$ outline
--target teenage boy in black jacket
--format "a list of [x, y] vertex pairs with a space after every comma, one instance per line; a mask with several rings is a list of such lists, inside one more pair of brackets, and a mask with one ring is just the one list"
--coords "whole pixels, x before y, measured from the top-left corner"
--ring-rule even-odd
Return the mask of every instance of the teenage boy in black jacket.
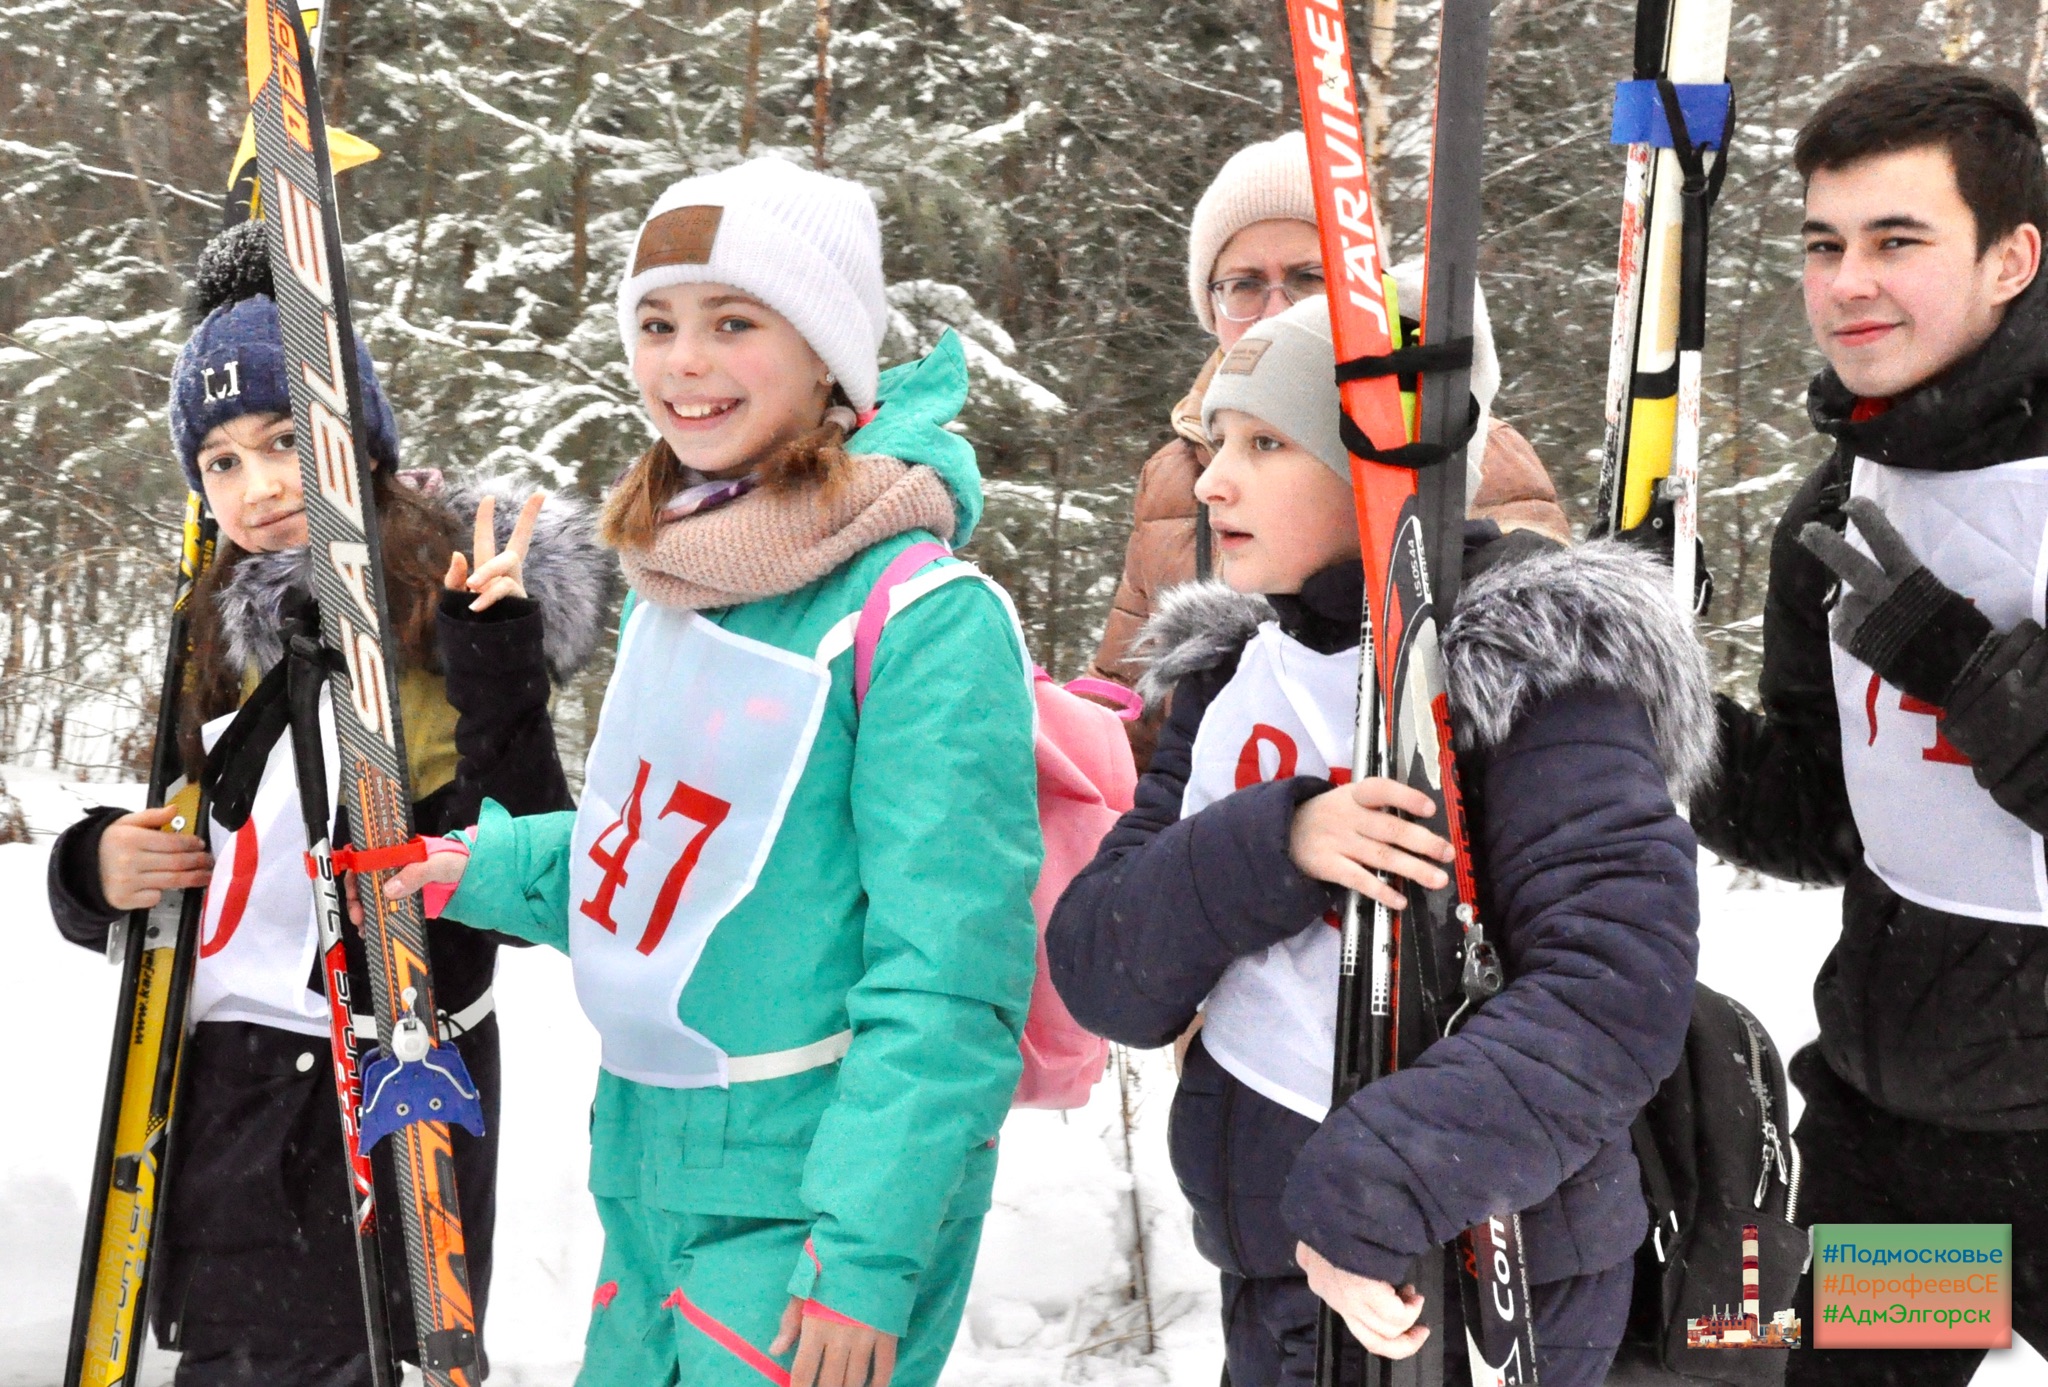
[[[1822, 1034], [1790, 1067], [1808, 1103], [1796, 1134], [1804, 1155], [1803, 1215], [1811, 1222], [2011, 1222], [2014, 1325], [2030, 1342], [2048, 1347], [2048, 1059], [2048, 913], [2048, 646], [2040, 626], [2048, 570], [2048, 288], [2037, 277], [2048, 214], [2048, 169], [2028, 104], [2008, 87], [1954, 67], [1915, 64], [1871, 74], [1828, 101], [1799, 135], [1793, 159], [1806, 184], [1805, 303], [1827, 367], [1810, 388], [1810, 416], [1838, 446], [1792, 501], [1773, 542], [1758, 711], [1720, 700], [1720, 779], [1692, 802], [1698, 837], [1722, 856], [1795, 881], [1846, 883], [1842, 936], [1814, 986]], [[1791, 1384], [1968, 1383], [1982, 1351], [1836, 1351], [1793, 1353]]]

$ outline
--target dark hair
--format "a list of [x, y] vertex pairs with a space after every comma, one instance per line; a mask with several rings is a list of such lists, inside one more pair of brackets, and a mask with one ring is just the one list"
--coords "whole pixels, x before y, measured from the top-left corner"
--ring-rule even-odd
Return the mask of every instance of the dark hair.
[[[441, 582], [451, 555], [460, 542], [459, 524], [447, 508], [380, 467], [373, 473], [372, 492], [378, 517], [387, 596], [404, 666], [440, 672], [437, 621]], [[180, 751], [188, 775], [196, 779], [205, 759], [200, 731], [205, 723], [237, 708], [242, 701], [246, 671], [231, 664], [227, 635], [215, 599], [247, 554], [222, 536], [214, 560], [196, 585], [192, 599], [191, 652], [178, 722]]]
[[1803, 179], [1875, 156], [1938, 144], [1949, 152], [1959, 193], [1975, 219], [1978, 254], [2025, 222], [2048, 234], [2048, 161], [2044, 161], [2040, 132], [2026, 100], [2010, 86], [1969, 70], [1946, 64], [1917, 63], [1891, 66], [1872, 71], [1828, 99], [1799, 132], [1793, 151], [1794, 164]]

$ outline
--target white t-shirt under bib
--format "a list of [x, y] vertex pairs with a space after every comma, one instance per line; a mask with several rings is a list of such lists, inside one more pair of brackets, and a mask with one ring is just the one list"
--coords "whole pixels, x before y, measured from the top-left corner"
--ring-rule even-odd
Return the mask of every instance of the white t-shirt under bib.
[[[1831, 645], [1847, 790], [1869, 868], [1900, 896], [1928, 907], [1971, 917], [2034, 925], [2048, 924], [2048, 869], [2041, 836], [1998, 806], [1976, 782], [1969, 764], [1941, 733], [1938, 708], [1905, 695], [1841, 648]], [[1851, 494], [1875, 500], [1922, 561], [1944, 584], [1972, 600], [1997, 630], [2007, 630], [2024, 618], [2042, 622], [2048, 581], [2048, 457], [1963, 472], [1928, 472], [1890, 467], [1859, 458], [1854, 464]], [[1852, 523], [1848, 538], [1868, 552]]]

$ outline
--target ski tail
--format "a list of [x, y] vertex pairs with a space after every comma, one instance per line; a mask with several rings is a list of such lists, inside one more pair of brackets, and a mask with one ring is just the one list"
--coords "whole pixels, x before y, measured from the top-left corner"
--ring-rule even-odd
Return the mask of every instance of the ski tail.
[[[110, 951], [119, 951], [123, 968], [65, 1369], [65, 1387], [106, 1387], [134, 1383], [147, 1330], [151, 1261], [156, 1242], [184, 1036], [184, 1008], [197, 949], [202, 889], [169, 894], [154, 909], [131, 912], [110, 934]], [[168, 831], [185, 832], [201, 821], [196, 792], [180, 794], [177, 709], [185, 675], [191, 599], [199, 578], [213, 558], [215, 529], [196, 493], [187, 502], [146, 803], [150, 808], [173, 802], [189, 807]]]
[[[1445, 0], [1422, 343], [1397, 351], [1398, 319], [1382, 290], [1384, 259], [1369, 186], [1342, 0], [1289, 0], [1288, 11], [1325, 267], [1365, 578], [1355, 777], [1386, 774], [1426, 792], [1438, 806], [1426, 825], [1456, 845], [1458, 861], [1450, 887], [1432, 892], [1410, 887], [1408, 906], [1396, 915], [1374, 906], [1370, 972], [1360, 964], [1363, 907], [1354, 895], [1345, 914], [1332, 1106], [1347, 1101], [1359, 1086], [1404, 1064], [1501, 983], [1477, 915], [1476, 884], [1463, 820], [1437, 629], [1458, 592], [1465, 500], [1465, 452], [1478, 416], [1470, 391], [1488, 18], [1485, 0]], [[1488, 1321], [1469, 1321], [1480, 1306], [1465, 1294], [1474, 1368], [1505, 1384], [1535, 1382], [1526, 1297], [1497, 1301], [1507, 1312]], [[1429, 1385], [1444, 1381], [1443, 1335], [1434, 1332], [1418, 1355], [1394, 1364], [1367, 1356], [1366, 1382]], [[1335, 1387], [1349, 1340], [1326, 1306], [1319, 1325], [1318, 1387]], [[1417, 440], [1409, 441], [1395, 377], [1406, 370], [1423, 374]], [[1442, 1252], [1419, 1269], [1427, 1323], [1442, 1324]], [[1521, 1271], [1515, 1220], [1505, 1217], [1466, 1236], [1503, 1243], [1513, 1271]]]
[[[411, 803], [396, 682], [399, 658], [386, 600], [370, 464], [361, 437], [362, 400], [328, 143], [310, 47], [296, 9], [288, 0], [248, 0], [249, 81], [263, 201], [291, 383], [323, 643], [339, 657], [333, 702], [343, 801], [357, 852], [396, 848], [412, 839]], [[428, 1385], [466, 1387], [476, 1380], [478, 1351], [448, 1126], [414, 1113], [391, 1133], [391, 1153], [420, 1363]], [[360, 872], [364, 940], [381, 1049], [405, 1064], [434, 1049], [435, 1009], [423, 918], [416, 898], [388, 901], [380, 889], [390, 867]]]
[[1595, 520], [1597, 532], [1619, 534], [1652, 549], [1673, 566], [1675, 588], [1686, 605], [1703, 610], [1712, 586], [1698, 560], [1697, 501], [1700, 375], [1704, 342], [1708, 213], [1719, 190], [1732, 128], [1733, 99], [1725, 74], [1731, 0], [1640, 0], [1633, 80], [1618, 84], [1612, 142], [1628, 146], [1600, 481]]

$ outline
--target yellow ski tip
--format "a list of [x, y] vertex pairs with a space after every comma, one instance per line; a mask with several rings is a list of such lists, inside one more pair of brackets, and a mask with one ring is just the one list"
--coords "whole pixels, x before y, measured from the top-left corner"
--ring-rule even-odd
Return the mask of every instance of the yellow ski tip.
[[381, 156], [381, 150], [366, 140], [339, 129], [330, 129], [327, 134], [329, 155], [332, 171], [337, 175], [349, 169], [368, 164]]

